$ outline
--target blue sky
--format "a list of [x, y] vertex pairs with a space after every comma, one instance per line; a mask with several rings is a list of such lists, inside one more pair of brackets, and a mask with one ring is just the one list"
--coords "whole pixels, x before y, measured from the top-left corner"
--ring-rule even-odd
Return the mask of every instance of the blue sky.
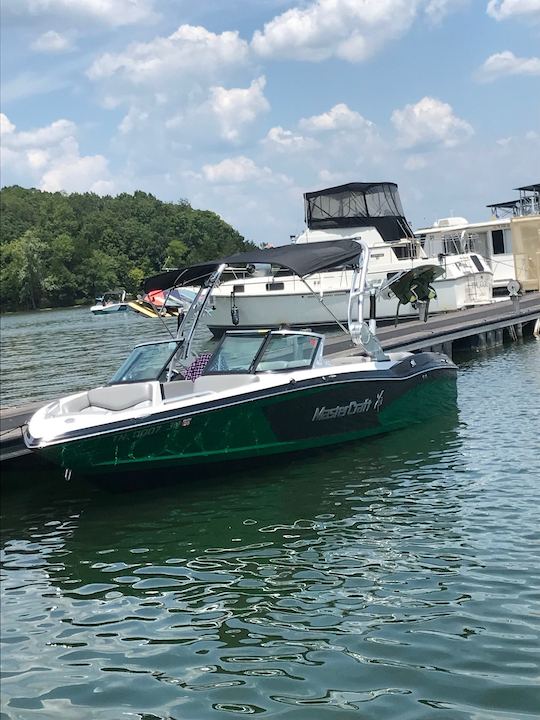
[[513, 187], [540, 181], [540, 0], [197, 0], [2, 0], [2, 185], [16, 184], [48, 190], [93, 191], [102, 194], [145, 190], [164, 200], [188, 199], [194, 207], [215, 210], [251, 241], [281, 244], [303, 228], [303, 192], [351, 181], [389, 180], [398, 182], [407, 217], [416, 228], [448, 215], [463, 215], [475, 221], [489, 217], [485, 204], [514, 198]]

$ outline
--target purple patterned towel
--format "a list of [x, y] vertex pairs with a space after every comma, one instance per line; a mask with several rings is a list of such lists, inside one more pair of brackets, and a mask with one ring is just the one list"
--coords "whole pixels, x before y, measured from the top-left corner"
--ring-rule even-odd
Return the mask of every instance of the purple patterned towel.
[[185, 371], [184, 375], [184, 379], [189, 380], [194, 380], [202, 375], [206, 366], [212, 355], [211, 353], [203, 353], [195, 358]]

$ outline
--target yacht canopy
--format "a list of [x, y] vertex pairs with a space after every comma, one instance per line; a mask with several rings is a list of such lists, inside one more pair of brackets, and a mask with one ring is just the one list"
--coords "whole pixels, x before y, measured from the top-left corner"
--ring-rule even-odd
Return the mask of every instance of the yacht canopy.
[[399, 195], [397, 183], [379, 182], [377, 183], [350, 183], [304, 194], [305, 206], [305, 220], [309, 229], [324, 229], [348, 227], [376, 227], [385, 241], [394, 241], [407, 237], [413, 237], [413, 232], [405, 218]]
[[300, 277], [305, 277], [319, 271], [346, 265], [355, 265], [362, 251], [361, 246], [353, 240], [338, 240], [296, 245], [294, 244], [265, 249], [258, 249], [229, 256], [222, 259], [164, 272], [146, 279], [143, 286], [146, 293], [156, 290], [164, 290], [174, 287], [203, 285], [206, 281], [221, 265], [225, 264], [230, 267], [238, 267], [257, 264], [264, 264], [280, 267], [288, 270]]

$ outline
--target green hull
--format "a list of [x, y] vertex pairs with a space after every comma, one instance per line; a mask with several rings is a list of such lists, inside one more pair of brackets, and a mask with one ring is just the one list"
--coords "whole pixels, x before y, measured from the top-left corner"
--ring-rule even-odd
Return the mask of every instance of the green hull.
[[[213, 408], [161, 422], [81, 439], [75, 439], [40, 449], [48, 459], [64, 467], [86, 474], [107, 474], [141, 471], [157, 468], [215, 463], [299, 451], [357, 440], [429, 420], [455, 406], [456, 386], [454, 372], [440, 372], [420, 380], [404, 380], [391, 383], [361, 383], [355, 385], [339, 383], [261, 398], [220, 408]], [[337, 417], [327, 417], [341, 406], [355, 410]], [[362, 401], [346, 405], [360, 393]], [[376, 399], [382, 387], [383, 391], [378, 405]]]

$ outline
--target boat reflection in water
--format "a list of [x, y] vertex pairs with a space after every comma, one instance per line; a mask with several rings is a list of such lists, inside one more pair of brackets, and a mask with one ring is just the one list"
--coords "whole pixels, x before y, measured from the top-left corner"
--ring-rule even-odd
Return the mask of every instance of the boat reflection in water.
[[[30, 504], [17, 488], [17, 473], [5, 479], [3, 499], [6, 515], [14, 519], [5, 522], [3, 538], [5, 546], [32, 538], [39, 545], [39, 536], [46, 540], [41, 549], [49, 590], [75, 599], [86, 596], [103, 597], [110, 591], [136, 597], [148, 596], [150, 576], [154, 590], [177, 589], [182, 583], [168, 581], [172, 578], [183, 578], [191, 583], [202, 582], [211, 568], [204, 566], [207, 556], [222, 553], [225, 564], [231, 533], [242, 534], [242, 544], [259, 554], [265, 539], [272, 540], [274, 531], [303, 531], [302, 536], [318, 536], [326, 524], [315, 520], [325, 516], [336, 529], [340, 522], [353, 529], [357, 523], [375, 522], [374, 497], [383, 502], [388, 513], [403, 517], [415, 497], [420, 498], [424, 487], [431, 498], [435, 482], [441, 481], [443, 473], [458, 472], [463, 463], [456, 405], [420, 429], [415, 424], [390, 435], [336, 448], [332, 452], [312, 450], [301, 463], [285, 458], [278, 463], [270, 458], [262, 465], [208, 467], [197, 471], [197, 482], [187, 475], [173, 486], [155, 487], [149, 475], [146, 489], [131, 495], [129, 502], [111, 502], [111, 495], [97, 490], [79, 478], [68, 484], [52, 477], [49, 465], [30, 472], [27, 485], [33, 489]], [[448, 518], [455, 512], [454, 497], [440, 498]], [[454, 520], [437, 524], [437, 532], [451, 532]], [[51, 534], [56, 537], [55, 543], [46, 539]], [[254, 518], [254, 522], [244, 522], [247, 516]]]
[[[222, 260], [164, 273], [145, 282], [145, 292], [180, 285], [200, 285], [200, 290], [178, 330], [177, 338], [137, 346], [107, 386], [65, 397], [42, 408], [31, 419], [24, 435], [28, 447], [70, 471], [103, 475], [242, 460], [311, 449], [364, 438], [443, 415], [455, 401], [456, 367], [447, 356], [437, 353], [384, 353], [377, 339], [374, 316], [368, 324], [364, 321], [363, 305], [370, 248], [365, 241], [349, 239], [240, 253]], [[329, 359], [324, 356], [324, 336], [307, 330], [229, 331], [212, 354], [194, 355], [191, 349], [194, 334], [216, 285], [229, 268], [261, 262], [283, 267], [303, 278], [330, 267], [350, 267], [352, 271], [347, 328], [351, 341], [350, 351]], [[429, 282], [422, 282], [418, 269], [412, 271], [410, 292], [404, 291], [403, 282], [398, 280], [400, 298], [426, 304], [433, 295]], [[438, 268], [427, 267], [421, 270], [433, 277]]]

